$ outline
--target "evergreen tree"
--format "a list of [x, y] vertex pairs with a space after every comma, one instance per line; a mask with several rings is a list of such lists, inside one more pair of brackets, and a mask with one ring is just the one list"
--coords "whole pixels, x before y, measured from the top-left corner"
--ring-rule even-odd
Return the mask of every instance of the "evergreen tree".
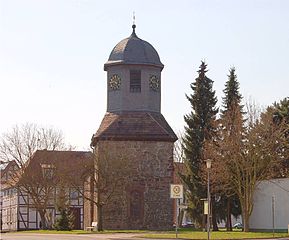
[[55, 225], [54, 223], [54, 228], [59, 231], [60, 230], [71, 230], [75, 227], [73, 226], [74, 222], [74, 217], [69, 208], [69, 201], [65, 187], [61, 186], [58, 190], [56, 205], [57, 210], [59, 211], [60, 215], [56, 220]]
[[233, 109], [237, 105], [239, 106], [242, 111], [243, 106], [241, 104], [242, 96], [239, 91], [239, 83], [237, 79], [237, 75], [235, 73], [235, 69], [233, 66], [229, 71], [228, 80], [225, 84], [225, 88], [223, 91], [225, 95], [223, 98], [223, 109], [221, 110], [222, 114], [222, 117], [229, 111]]
[[273, 105], [274, 106], [269, 106], [264, 114], [268, 114], [272, 116], [273, 122], [278, 127], [283, 129], [285, 142], [288, 144], [286, 144], [280, 145], [279, 152], [283, 159], [282, 164], [282, 166], [275, 171], [274, 177], [278, 178], [283, 177], [289, 177], [289, 156], [288, 152], [289, 146], [289, 97], [287, 97], [277, 103], [276, 101]]
[[[220, 143], [221, 151], [223, 152], [222, 157], [227, 157], [229, 162], [229, 160], [233, 151], [229, 151], [229, 155], [224, 149], [228, 149], [228, 144], [229, 142], [236, 146], [241, 146], [237, 143], [237, 144], [231, 141], [227, 141], [227, 139], [235, 140], [236, 142], [241, 142], [242, 137], [243, 123], [244, 123], [243, 116], [243, 105], [241, 105], [242, 96], [239, 91], [239, 83], [237, 79], [237, 75], [235, 73], [235, 69], [234, 67], [229, 70], [228, 80], [225, 84], [225, 88], [223, 91], [225, 95], [223, 98], [223, 108], [221, 111], [221, 120], [222, 124], [221, 137], [219, 140], [223, 142]], [[235, 215], [241, 214], [241, 210], [239, 201], [238, 196], [234, 193], [225, 189], [225, 194], [222, 194], [222, 200], [227, 208], [220, 209], [216, 209], [223, 213], [226, 212], [226, 224], [227, 230], [232, 230], [231, 214]], [[223, 159], [219, 159], [219, 161], [223, 161]]]
[[183, 141], [183, 147], [185, 159], [186, 173], [180, 176], [187, 189], [187, 198], [189, 203], [189, 207], [188, 209], [195, 223], [200, 226], [203, 225], [203, 203], [201, 199], [207, 198], [206, 190], [206, 186], [202, 181], [200, 173], [204, 165], [205, 158], [204, 153], [205, 141], [210, 140], [215, 137], [216, 133], [215, 121], [218, 110], [216, 107], [217, 99], [213, 90], [213, 81], [206, 76], [207, 68], [207, 64], [202, 62], [198, 71], [199, 76], [194, 80], [196, 81], [190, 85], [194, 93], [186, 96], [191, 105], [191, 112], [183, 117], [186, 123]]
[[[289, 97], [285, 98], [278, 103], [275, 102], [273, 105], [273, 107], [270, 107], [269, 108], [267, 111], [271, 108], [274, 110], [273, 119], [273, 120], [275, 124], [279, 124], [283, 121], [286, 121], [284, 122], [289, 123]], [[288, 134], [287, 131], [286, 133]]]
[[60, 231], [65, 230], [72, 230], [73, 228], [72, 224], [73, 220], [73, 216], [71, 214], [68, 209], [64, 208], [60, 208], [62, 209], [59, 209], [60, 215], [56, 220], [56, 222], [54, 226], [56, 230]]

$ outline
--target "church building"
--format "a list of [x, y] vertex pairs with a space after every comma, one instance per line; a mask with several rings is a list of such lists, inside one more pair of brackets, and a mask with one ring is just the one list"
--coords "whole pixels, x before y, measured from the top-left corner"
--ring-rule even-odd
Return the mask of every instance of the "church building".
[[91, 145], [96, 155], [96, 178], [98, 182], [95, 187], [97, 200], [99, 205], [97, 211], [98, 219], [91, 217], [90, 221], [98, 221], [101, 216], [104, 229], [167, 229], [172, 228], [174, 219], [173, 206], [173, 201], [170, 197], [170, 185], [173, 181], [173, 147], [177, 137], [161, 113], [161, 87], [164, 82], [160, 74], [164, 67], [157, 52], [151, 44], [139, 38], [136, 34], [136, 24], [132, 25], [132, 34], [118, 43], [111, 52], [108, 60], [104, 65], [104, 69], [107, 73], [107, 111], [98, 129], [92, 138]]

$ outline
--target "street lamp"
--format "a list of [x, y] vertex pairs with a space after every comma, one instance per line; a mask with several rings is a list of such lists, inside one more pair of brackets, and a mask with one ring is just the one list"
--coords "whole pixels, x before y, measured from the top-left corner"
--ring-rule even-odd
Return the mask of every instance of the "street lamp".
[[208, 175], [207, 180], [207, 192], [208, 206], [207, 223], [207, 235], [208, 233], [207, 238], [209, 240], [210, 238], [210, 221], [211, 207], [210, 190], [210, 172], [212, 160], [211, 159], [207, 159], [206, 161], [205, 159], [207, 170]]

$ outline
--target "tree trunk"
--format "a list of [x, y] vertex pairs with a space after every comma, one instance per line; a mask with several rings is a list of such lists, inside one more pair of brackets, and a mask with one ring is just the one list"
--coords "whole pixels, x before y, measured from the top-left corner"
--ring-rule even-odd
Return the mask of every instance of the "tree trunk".
[[249, 216], [250, 218], [249, 206], [247, 205], [246, 198], [243, 198], [241, 204], [242, 212], [242, 216], [243, 228], [244, 232], [249, 232]]
[[206, 223], [206, 219], [207, 219], [205, 214], [203, 214], [202, 217], [202, 226], [201, 226], [203, 230], [204, 231], [205, 231]]
[[229, 196], [227, 199], [227, 212], [226, 227], [227, 231], [232, 231], [232, 227], [231, 212], [231, 200]]
[[97, 224], [97, 227], [98, 231], [103, 231], [103, 215], [102, 211], [103, 209], [103, 205], [101, 204], [99, 204], [97, 208], [98, 226]]
[[219, 231], [217, 222], [216, 218], [216, 214], [213, 213], [212, 215], [212, 219], [213, 231]]
[[40, 228], [44, 230], [48, 229], [45, 215], [45, 211], [39, 210], [38, 211], [41, 219], [40, 226], [41, 224]]
[[[212, 223], [213, 231], [219, 231], [218, 227], [217, 222], [216, 214], [213, 208], [214, 207], [211, 207], [211, 212], [212, 216], [211, 214], [212, 218]], [[215, 201], [214, 199], [216, 198], [212, 198], [212, 202], [211, 206], [216, 206], [215, 205]]]
[[249, 232], [249, 218], [250, 216], [248, 211], [245, 211], [244, 213], [243, 222], [244, 232]]

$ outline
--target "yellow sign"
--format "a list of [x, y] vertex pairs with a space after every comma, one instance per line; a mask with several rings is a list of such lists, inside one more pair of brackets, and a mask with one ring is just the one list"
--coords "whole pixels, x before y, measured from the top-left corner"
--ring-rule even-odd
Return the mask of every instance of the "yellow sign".
[[179, 184], [171, 184], [170, 187], [170, 197], [173, 198], [178, 199], [182, 199], [183, 197], [183, 185]]

